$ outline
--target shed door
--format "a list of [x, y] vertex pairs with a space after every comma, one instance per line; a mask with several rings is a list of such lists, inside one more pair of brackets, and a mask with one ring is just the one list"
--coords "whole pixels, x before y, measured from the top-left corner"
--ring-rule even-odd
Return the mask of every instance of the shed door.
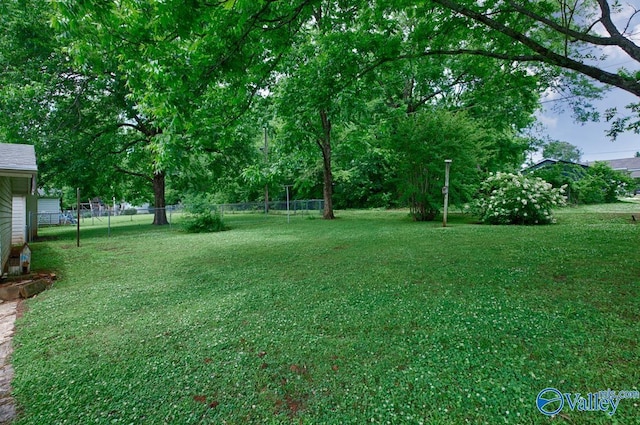
[[14, 196], [12, 203], [12, 237], [11, 241], [12, 245], [20, 245], [26, 243], [26, 196]]

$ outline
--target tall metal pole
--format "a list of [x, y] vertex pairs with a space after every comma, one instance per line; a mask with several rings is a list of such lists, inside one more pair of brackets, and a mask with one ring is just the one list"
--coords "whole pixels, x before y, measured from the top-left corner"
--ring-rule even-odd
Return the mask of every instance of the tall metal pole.
[[445, 159], [445, 185], [442, 190], [444, 195], [444, 204], [443, 223], [443, 227], [447, 226], [448, 203], [449, 183], [449, 175], [450, 167], [452, 160], [450, 159]]
[[[268, 142], [267, 131], [267, 127], [265, 124], [264, 129], [264, 148], [265, 162], [265, 166], [268, 166]], [[268, 214], [269, 208], [268, 204], [269, 200], [268, 187], [268, 183], [265, 183], [265, 214]]]

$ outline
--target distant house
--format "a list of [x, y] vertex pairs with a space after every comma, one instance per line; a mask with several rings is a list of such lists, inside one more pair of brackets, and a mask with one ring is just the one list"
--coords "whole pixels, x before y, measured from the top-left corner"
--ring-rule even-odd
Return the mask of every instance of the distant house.
[[579, 166], [586, 169], [589, 165], [584, 164], [561, 160], [551, 159], [546, 158], [528, 167], [523, 172], [528, 173], [538, 170], [557, 165], [557, 164], [569, 166]]
[[607, 163], [612, 169], [629, 173], [630, 176], [634, 178], [640, 178], [640, 157], [636, 157], [632, 158], [608, 160], [602, 161]]
[[582, 178], [586, 172], [588, 165], [584, 164], [561, 160], [553, 159], [544, 159], [523, 170], [524, 174], [534, 173], [556, 187], [568, 184], [565, 189], [567, 198], [569, 202], [576, 202], [575, 196], [572, 192], [570, 182], [574, 182]]
[[[617, 159], [611, 160], [607, 160], [601, 161], [608, 164], [612, 169], [623, 172], [628, 173], [631, 177], [636, 179], [640, 179], [640, 157], [632, 157], [634, 158]], [[639, 194], [640, 192], [640, 185], [638, 185], [634, 191], [634, 193]]]
[[0, 144], [0, 275], [5, 271], [10, 254], [12, 245], [17, 245], [26, 243], [37, 227], [36, 223], [32, 221], [31, 217], [35, 217], [37, 212], [36, 189], [37, 167], [34, 147], [30, 145], [14, 144]]

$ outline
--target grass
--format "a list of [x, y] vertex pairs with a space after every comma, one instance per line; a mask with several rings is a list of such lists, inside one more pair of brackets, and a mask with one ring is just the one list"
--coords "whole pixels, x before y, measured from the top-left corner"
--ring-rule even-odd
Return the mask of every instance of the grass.
[[[34, 268], [56, 270], [61, 278], [52, 289], [28, 302], [25, 316], [18, 322], [12, 361], [17, 372], [13, 384], [20, 412], [17, 424], [102, 424], [383, 423], [476, 424], [553, 422], [536, 410], [535, 398], [546, 386], [583, 394], [600, 390], [634, 390], [640, 381], [639, 331], [640, 307], [640, 224], [632, 225], [630, 213], [640, 213], [640, 205], [627, 203], [588, 209], [569, 209], [558, 212], [558, 225], [527, 227], [475, 225], [466, 217], [453, 214], [446, 229], [437, 223], [413, 223], [403, 211], [339, 212], [339, 219], [331, 222], [294, 217], [289, 225], [283, 216], [225, 216], [230, 231], [212, 234], [188, 234], [167, 228], [155, 228], [140, 220], [114, 221], [110, 239], [100, 224], [83, 229], [81, 247], [76, 249], [73, 229], [47, 229], [40, 234], [57, 239], [33, 244]], [[622, 400], [613, 418], [602, 412], [562, 411], [555, 423], [634, 423], [640, 414], [639, 400]]]

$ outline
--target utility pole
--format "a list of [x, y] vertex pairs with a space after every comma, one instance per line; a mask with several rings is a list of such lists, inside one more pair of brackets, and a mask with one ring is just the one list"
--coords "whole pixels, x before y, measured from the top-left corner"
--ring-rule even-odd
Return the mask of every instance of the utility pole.
[[444, 204], [443, 223], [443, 227], [447, 226], [448, 203], [449, 183], [449, 177], [450, 167], [452, 160], [447, 158], [445, 161], [445, 185], [442, 190], [444, 197]]

